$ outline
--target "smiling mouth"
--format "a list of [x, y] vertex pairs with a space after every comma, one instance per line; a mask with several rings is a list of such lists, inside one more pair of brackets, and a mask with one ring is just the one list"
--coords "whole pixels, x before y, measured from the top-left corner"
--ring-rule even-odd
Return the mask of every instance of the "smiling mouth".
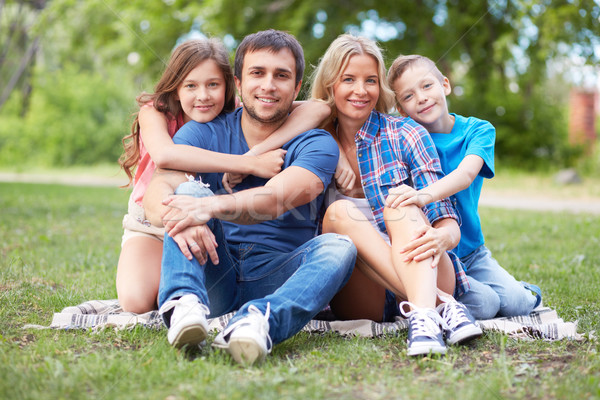
[[276, 103], [279, 100], [274, 99], [270, 99], [257, 97], [257, 100], [263, 103], [270, 104]]
[[351, 100], [347, 100], [352, 104], [358, 106], [363, 106], [368, 104], [369, 102], [369, 101]]
[[431, 110], [435, 105], [436, 104], [433, 104], [423, 109], [418, 112], [420, 114], [425, 113]]

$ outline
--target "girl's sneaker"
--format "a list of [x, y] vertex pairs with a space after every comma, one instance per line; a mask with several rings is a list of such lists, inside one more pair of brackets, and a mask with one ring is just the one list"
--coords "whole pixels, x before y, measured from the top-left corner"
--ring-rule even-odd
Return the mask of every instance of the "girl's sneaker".
[[447, 344], [451, 345], [465, 343], [482, 335], [482, 331], [466, 307], [466, 306], [452, 298], [440, 297], [444, 302], [439, 305], [437, 309], [443, 320], [444, 334]]
[[[443, 322], [439, 314], [433, 309], [416, 308], [412, 303], [404, 301], [400, 305], [400, 310], [405, 317], [409, 319], [408, 346], [408, 350], [407, 354], [410, 356], [415, 356], [431, 354], [438, 354], [442, 355], [446, 353], [446, 347], [444, 343], [440, 326]], [[413, 309], [408, 312], [404, 312], [404, 306], [408, 306]]]

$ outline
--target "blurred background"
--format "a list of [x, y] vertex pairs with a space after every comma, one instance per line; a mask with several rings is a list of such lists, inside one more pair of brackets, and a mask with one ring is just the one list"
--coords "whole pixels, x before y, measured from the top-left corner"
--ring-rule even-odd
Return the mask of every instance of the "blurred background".
[[600, 96], [600, 0], [466, 0], [360, 0], [256, 0], [248, 3], [230, 0], [32, 0], [28, 1], [0, 0], [0, 168], [59, 167], [116, 163], [122, 149], [121, 138], [128, 133], [136, 108], [135, 97], [143, 91], [152, 91], [174, 46], [189, 37], [214, 36], [221, 38], [232, 53], [245, 34], [268, 28], [283, 29], [295, 35], [304, 46], [307, 65], [305, 81], [332, 40], [344, 31], [376, 39], [385, 51], [387, 67], [398, 54], [422, 53], [435, 61], [454, 87], [449, 100], [450, 111], [491, 121], [497, 129], [496, 159], [499, 165], [530, 171], [555, 171], [573, 167], [579, 174], [592, 176], [600, 174], [600, 151], [598, 143]]

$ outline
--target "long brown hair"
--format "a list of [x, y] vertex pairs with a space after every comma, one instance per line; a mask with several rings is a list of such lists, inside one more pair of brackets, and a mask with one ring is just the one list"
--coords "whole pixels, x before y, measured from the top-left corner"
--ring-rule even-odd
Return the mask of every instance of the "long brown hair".
[[[139, 107], [151, 102], [155, 109], [163, 113], [168, 120], [176, 119], [182, 112], [181, 104], [177, 97], [177, 90], [188, 74], [202, 62], [209, 59], [213, 59], [223, 74], [225, 82], [225, 102], [222, 112], [231, 112], [235, 107], [235, 86], [228, 54], [224, 46], [219, 40], [212, 38], [210, 39], [200, 39], [188, 40], [175, 48], [159, 81], [156, 85], [153, 93], [142, 93], [136, 99]], [[140, 159], [140, 135], [139, 114], [138, 110], [131, 128], [131, 132], [122, 139], [124, 151], [119, 159], [119, 163], [127, 175], [131, 184], [134, 178], [134, 171]]]

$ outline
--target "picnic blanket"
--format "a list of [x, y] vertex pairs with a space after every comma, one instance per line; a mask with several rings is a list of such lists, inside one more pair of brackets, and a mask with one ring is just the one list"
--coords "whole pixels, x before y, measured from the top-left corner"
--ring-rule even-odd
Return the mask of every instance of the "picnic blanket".
[[[50, 326], [28, 325], [24, 328], [79, 329], [90, 329], [94, 330], [107, 328], [126, 329], [139, 325], [156, 329], [164, 328], [163, 322], [157, 311], [140, 314], [124, 312], [116, 299], [114, 300], [96, 300], [88, 301], [76, 306], [66, 307], [60, 313], [55, 313]], [[541, 339], [551, 341], [565, 339], [584, 340], [583, 335], [577, 333], [577, 322], [565, 322], [557, 315], [556, 311], [546, 307], [540, 306], [527, 316], [500, 318], [478, 321], [483, 330], [502, 332], [513, 338], [522, 339]], [[309, 322], [302, 330], [313, 333], [333, 332], [345, 336], [378, 337], [384, 335], [397, 333], [408, 328], [408, 320], [398, 317], [394, 322], [380, 323], [369, 320], [353, 320], [347, 321], [331, 320], [332, 315], [325, 312]], [[209, 329], [217, 331], [223, 330], [234, 313], [230, 313], [220, 317], [209, 319]]]

